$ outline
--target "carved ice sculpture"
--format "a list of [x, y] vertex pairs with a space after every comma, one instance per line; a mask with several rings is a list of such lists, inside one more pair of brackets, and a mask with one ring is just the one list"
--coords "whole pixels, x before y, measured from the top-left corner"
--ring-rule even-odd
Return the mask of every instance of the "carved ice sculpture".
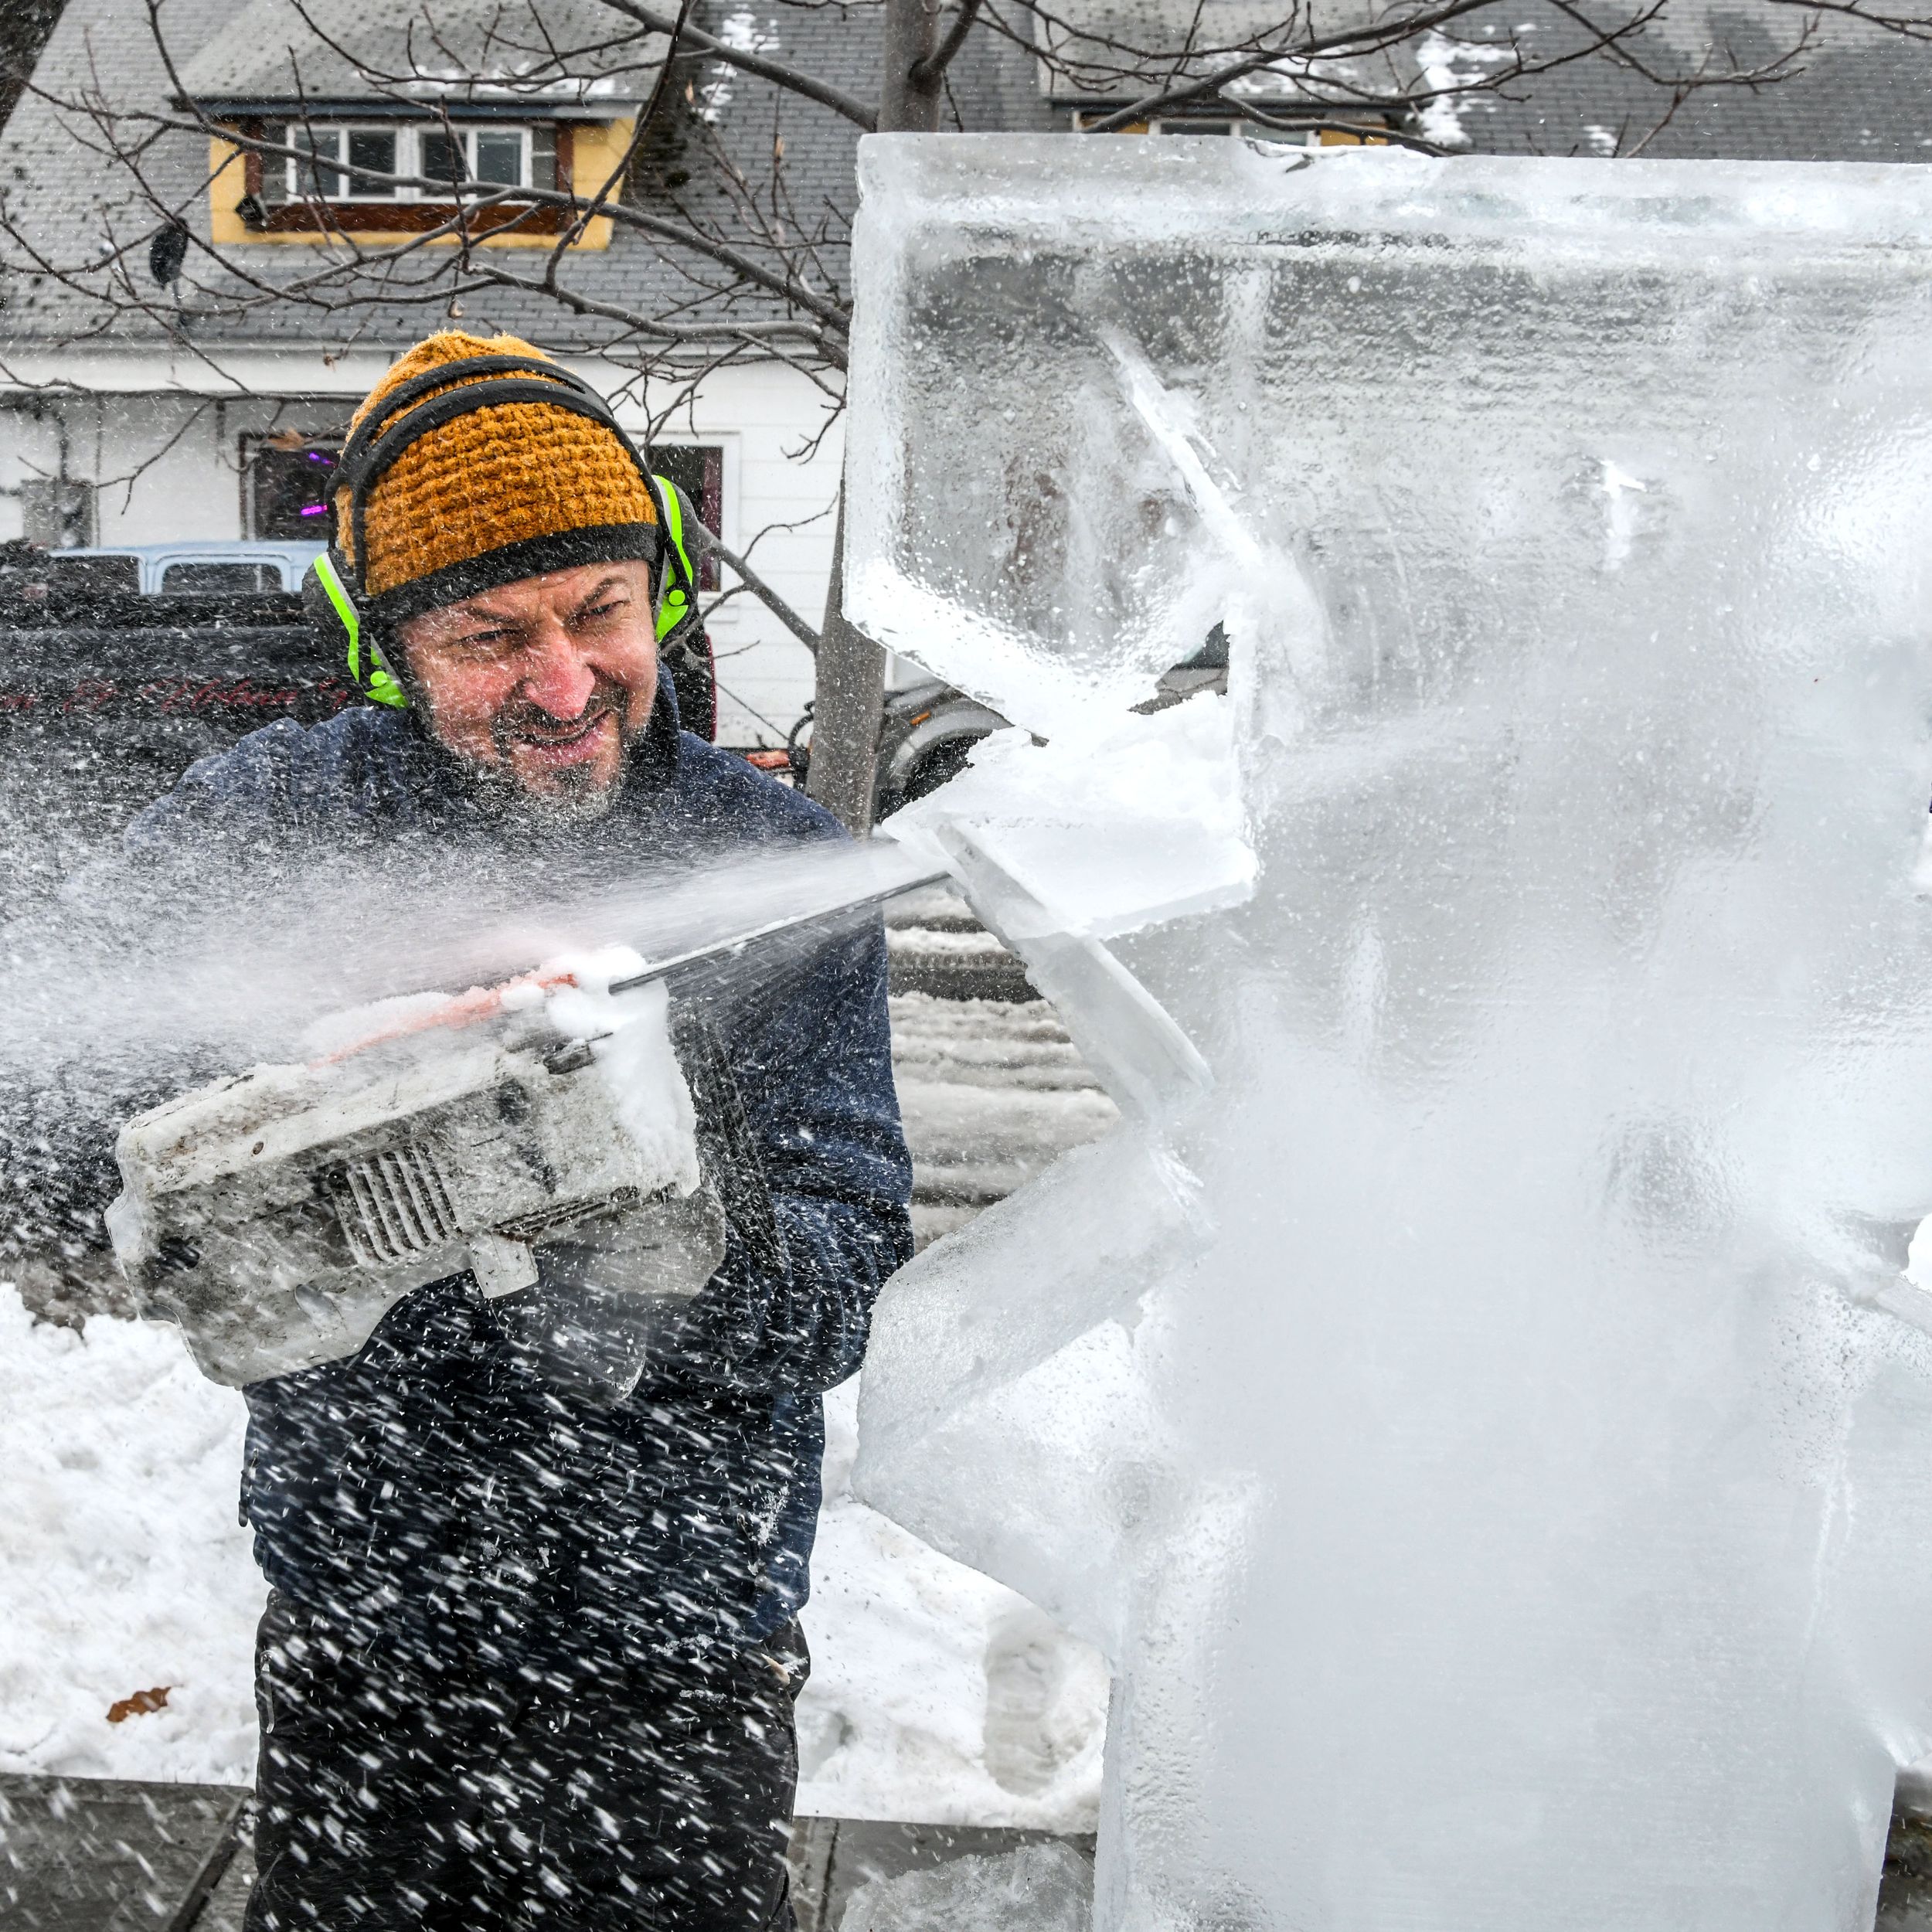
[[[1899, 1275], [1912, 1227], [1932, 1206], [1932, 909], [1913, 881], [1932, 783], [1932, 173], [1917, 168], [1308, 156], [1243, 141], [885, 138], [863, 148], [848, 577], [864, 624], [1049, 741], [1004, 739], [922, 815], [1094, 1053], [1128, 1121], [898, 1277], [882, 1301], [862, 1410], [864, 1491], [920, 1534], [1015, 1586], [1106, 1650], [1116, 1673], [1096, 1910], [1102, 1927], [1748, 1932], [1869, 1926], [1896, 1768], [1932, 1749], [1932, 1306]], [[1219, 618], [1233, 641], [1232, 694], [1130, 715]]]

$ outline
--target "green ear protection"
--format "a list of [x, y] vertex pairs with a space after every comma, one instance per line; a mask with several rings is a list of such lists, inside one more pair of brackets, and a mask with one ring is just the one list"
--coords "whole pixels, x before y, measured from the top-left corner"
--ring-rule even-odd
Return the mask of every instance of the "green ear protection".
[[[370, 701], [393, 707], [406, 707], [409, 695], [386, 658], [360, 566], [367, 556], [366, 522], [368, 499], [376, 484], [405, 448], [427, 432], [478, 409], [531, 401], [591, 418], [608, 428], [636, 464], [657, 510], [660, 532], [669, 530], [668, 487], [651, 474], [602, 396], [574, 373], [536, 357], [494, 355], [470, 358], [444, 365], [404, 383], [372, 409], [351, 437], [336, 467], [332, 488], [350, 491], [349, 515], [358, 566], [352, 568], [335, 544], [315, 560], [304, 576], [302, 590], [305, 614], [314, 633], [331, 653], [341, 651], [355, 689]], [[676, 556], [686, 580], [692, 573], [675, 542], [665, 548]]]
[[375, 639], [369, 639], [366, 659], [361, 614], [338, 566], [336, 553], [332, 548], [315, 560], [304, 577], [302, 588], [304, 611], [311, 628], [331, 650], [345, 646], [345, 655], [350, 679], [355, 689], [372, 702], [396, 707], [406, 707], [408, 696], [390, 671]]

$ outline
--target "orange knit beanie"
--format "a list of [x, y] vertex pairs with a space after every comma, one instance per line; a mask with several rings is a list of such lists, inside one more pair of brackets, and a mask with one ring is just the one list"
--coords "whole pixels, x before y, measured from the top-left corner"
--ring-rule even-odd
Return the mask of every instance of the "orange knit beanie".
[[[403, 448], [368, 492], [362, 523], [367, 559], [355, 557], [349, 488], [335, 495], [337, 546], [354, 570], [376, 612], [393, 621], [508, 581], [577, 563], [627, 557], [655, 561], [661, 553], [657, 510], [637, 462], [609, 427], [594, 419], [538, 403], [518, 401], [480, 407], [430, 430]], [[447, 331], [430, 336], [402, 355], [376, 384], [352, 419], [352, 431], [384, 398], [410, 379], [471, 358], [510, 355], [549, 361], [531, 345], [508, 335], [486, 338]], [[409, 406], [415, 408], [476, 377], [458, 376]]]

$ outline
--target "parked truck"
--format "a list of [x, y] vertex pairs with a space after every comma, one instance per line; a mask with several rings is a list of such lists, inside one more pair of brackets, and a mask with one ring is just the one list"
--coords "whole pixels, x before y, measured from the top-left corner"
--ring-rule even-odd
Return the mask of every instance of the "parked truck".
[[[232, 543], [138, 546], [46, 553], [22, 544], [0, 545], [0, 836], [24, 857], [0, 886], [0, 914], [47, 891], [197, 759], [280, 717], [313, 723], [360, 699], [341, 665], [317, 646], [304, 618], [298, 585], [317, 544]], [[952, 776], [974, 744], [1005, 721], [964, 694], [930, 679], [887, 693], [879, 736], [875, 816], [883, 817]], [[706, 642], [670, 665], [686, 726], [713, 736], [716, 685]], [[784, 751], [757, 757], [804, 784], [808, 773], [809, 711]]]

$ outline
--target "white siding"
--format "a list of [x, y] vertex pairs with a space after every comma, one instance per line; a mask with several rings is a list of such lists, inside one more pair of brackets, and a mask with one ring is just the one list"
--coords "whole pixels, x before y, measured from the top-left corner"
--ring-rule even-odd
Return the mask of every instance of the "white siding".
[[[726, 452], [722, 536], [815, 629], [822, 621], [830, 569], [842, 444], [842, 424], [835, 424], [810, 457], [803, 453], [825, 426], [832, 405], [811, 383], [782, 365], [764, 365], [720, 371], [691, 405], [660, 430], [664, 440], [721, 444]], [[723, 604], [711, 628], [720, 685], [720, 741], [740, 746], [779, 743], [812, 696], [813, 665], [810, 654], [757, 599], [743, 593]]]
[[[251, 398], [219, 399], [115, 393], [64, 398], [45, 406], [58, 415], [68, 434], [67, 475], [96, 484], [97, 541], [107, 545], [186, 540], [232, 540], [243, 534], [240, 452], [241, 437], [280, 428], [321, 429], [339, 419], [336, 404]], [[28, 478], [56, 472], [60, 454], [55, 423], [10, 413], [0, 420], [0, 539], [20, 535], [23, 514], [17, 486]]]

